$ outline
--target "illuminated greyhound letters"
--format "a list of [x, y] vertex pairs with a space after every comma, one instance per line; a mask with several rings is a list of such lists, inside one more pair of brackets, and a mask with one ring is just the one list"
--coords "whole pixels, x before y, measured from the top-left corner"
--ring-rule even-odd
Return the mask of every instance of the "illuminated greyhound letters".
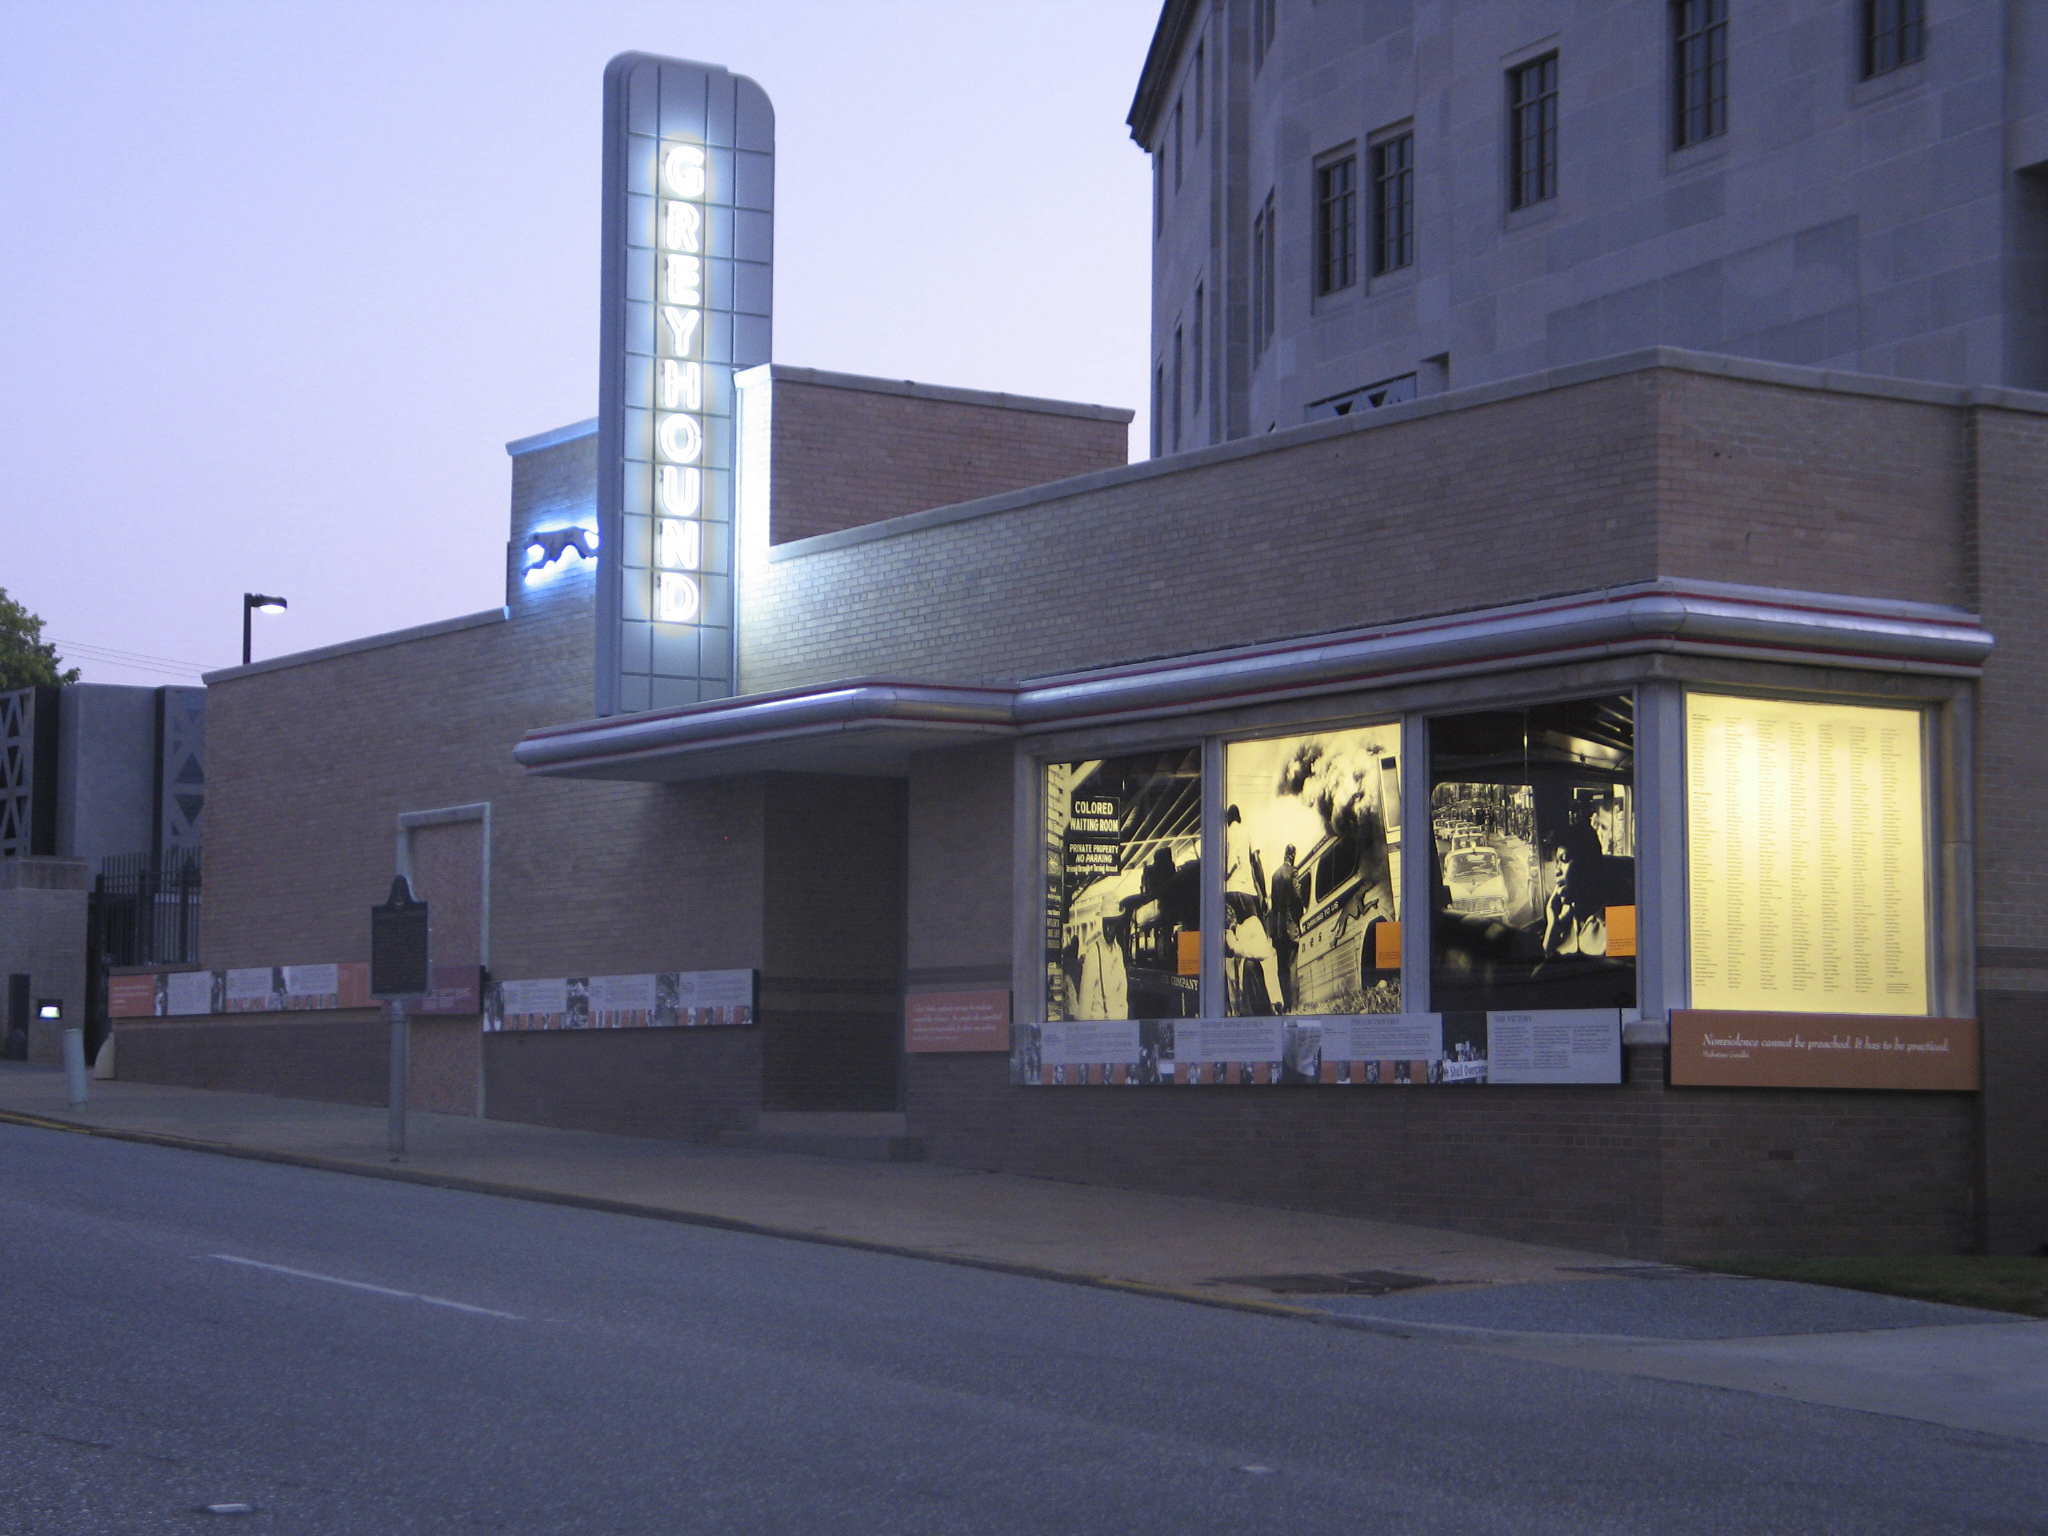
[[597, 711], [601, 716], [729, 698], [736, 690], [736, 587], [734, 372], [769, 361], [772, 236], [773, 111], [758, 86], [719, 67], [627, 53], [606, 68], [604, 362], [600, 385]]

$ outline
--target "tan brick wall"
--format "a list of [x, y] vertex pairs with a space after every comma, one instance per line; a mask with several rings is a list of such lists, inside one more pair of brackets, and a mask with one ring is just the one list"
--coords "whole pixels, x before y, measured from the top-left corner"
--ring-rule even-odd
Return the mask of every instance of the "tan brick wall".
[[898, 534], [777, 552], [751, 587], [742, 662], [744, 688], [753, 692], [866, 674], [982, 683], [1401, 619], [1669, 575], [1945, 603], [1964, 599], [1962, 412], [1952, 407], [1806, 390], [1655, 368], [1407, 420], [1382, 421], [1256, 453], [1213, 450], [1102, 486], [1045, 495], [988, 516], [918, 525]]
[[804, 378], [801, 370], [777, 370], [774, 381], [771, 541], [779, 543], [1123, 465], [1127, 458], [1127, 424], [1121, 421], [1033, 408], [1026, 404], [998, 405], [817, 382]]
[[[511, 620], [222, 680], [209, 689], [209, 808], [202, 960], [214, 968], [367, 958], [367, 910], [390, 886], [399, 813], [488, 800], [493, 808], [491, 947], [494, 973], [506, 977], [759, 966], [761, 934], [760, 795], [758, 780], [695, 786], [549, 780], [529, 775], [512, 761], [511, 746], [532, 728], [590, 715], [594, 634], [589, 579], [569, 576], [534, 593], [516, 592]], [[515, 529], [588, 496], [591, 438], [515, 459]]]

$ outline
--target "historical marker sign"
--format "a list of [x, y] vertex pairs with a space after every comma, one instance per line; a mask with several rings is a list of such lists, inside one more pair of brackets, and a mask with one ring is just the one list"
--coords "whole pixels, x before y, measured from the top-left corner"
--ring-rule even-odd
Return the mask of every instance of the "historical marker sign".
[[415, 998], [432, 990], [429, 957], [429, 903], [415, 899], [406, 877], [396, 876], [386, 903], [371, 907], [371, 995], [380, 998]]

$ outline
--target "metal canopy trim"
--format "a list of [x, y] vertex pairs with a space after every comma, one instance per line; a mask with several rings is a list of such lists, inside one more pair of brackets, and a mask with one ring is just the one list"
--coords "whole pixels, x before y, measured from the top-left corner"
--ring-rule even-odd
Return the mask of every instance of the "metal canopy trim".
[[910, 753], [941, 746], [1434, 679], [1661, 652], [1960, 677], [1978, 676], [1995, 642], [1976, 616], [1954, 608], [1666, 579], [1500, 608], [1026, 681], [1015, 687], [954, 686], [868, 678], [533, 731], [513, 749], [518, 763], [545, 775], [674, 780], [765, 770], [900, 774]]

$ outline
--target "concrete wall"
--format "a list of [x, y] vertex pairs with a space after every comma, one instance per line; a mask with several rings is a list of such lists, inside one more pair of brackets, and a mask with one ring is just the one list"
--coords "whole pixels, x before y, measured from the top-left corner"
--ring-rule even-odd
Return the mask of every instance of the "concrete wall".
[[155, 801], [159, 768], [157, 738], [158, 689], [146, 687], [77, 684], [64, 687], [59, 698], [59, 783], [57, 801], [57, 849], [62, 856], [84, 859], [95, 872], [106, 855], [150, 854], [156, 847]]
[[[1870, 80], [1861, 79], [1855, 6], [1840, 0], [1729, 0], [1727, 132], [1674, 150], [1669, 6], [1620, 0], [1379, 0], [1367, 6], [1280, 0], [1272, 56], [1254, 73], [1247, 30], [1253, 0], [1171, 1], [1165, 15], [1186, 20], [1180, 46], [1144, 85], [1157, 105], [1133, 125], [1144, 147], [1171, 160], [1173, 105], [1187, 103], [1183, 168], [1169, 167], [1153, 265], [1152, 361], [1169, 365], [1175, 327], [1191, 328], [1195, 284], [1204, 284], [1211, 347], [1205, 410], [1183, 388], [1188, 447], [1301, 422], [1307, 403], [1420, 369], [1425, 393], [1441, 357], [1453, 388], [1663, 343], [1886, 375], [2027, 387], [2048, 385], [2042, 298], [2021, 271], [2036, 262], [2040, 198], [2020, 173], [2048, 158], [2048, 28], [2032, 7], [1989, 0], [1929, 0], [1926, 59]], [[1506, 68], [1554, 50], [1559, 58], [1558, 195], [1521, 211], [1507, 205]], [[1365, 264], [1367, 149], [1377, 134], [1414, 134], [1416, 261], [1379, 278]], [[1314, 293], [1314, 170], [1320, 159], [1357, 154], [1359, 280], [1336, 293]], [[1270, 192], [1278, 215], [1277, 336], [1254, 357], [1245, 297], [1250, 220]], [[1209, 71], [1210, 132], [1193, 138], [1191, 65], [1199, 42]]]
[[[63, 1003], [63, 1020], [53, 1026], [31, 1017], [28, 1028], [28, 1060], [54, 1064], [62, 1059], [62, 1029], [85, 1026], [87, 898], [91, 875], [84, 861], [55, 858], [0, 858], [0, 983], [10, 974], [25, 973], [31, 977], [31, 1009], [39, 998], [57, 998]], [[9, 1022], [0, 1014], [0, 1033]], [[0, 993], [0, 1009], [5, 1007], [4, 993]]]

